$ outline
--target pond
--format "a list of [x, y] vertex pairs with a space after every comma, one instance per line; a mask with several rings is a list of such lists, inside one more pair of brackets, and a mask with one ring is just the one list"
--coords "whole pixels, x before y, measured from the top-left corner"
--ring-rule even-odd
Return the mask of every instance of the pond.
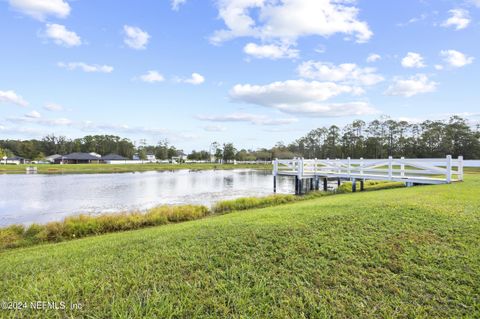
[[[177, 171], [107, 174], [81, 174], [47, 175], [40, 174], [26, 175], [0, 175], [0, 227], [15, 224], [45, 223], [50, 221], [61, 220], [66, 216], [83, 213], [92, 214], [138, 210], [143, 210], [160, 205], [200, 204], [210, 206], [216, 202], [222, 200], [253, 196], [265, 196], [273, 193], [273, 178], [271, 172], [267, 171], [247, 170], [221, 170], [199, 171], [182, 170]], [[278, 193], [294, 193], [293, 182], [287, 178], [280, 178], [276, 189]]]

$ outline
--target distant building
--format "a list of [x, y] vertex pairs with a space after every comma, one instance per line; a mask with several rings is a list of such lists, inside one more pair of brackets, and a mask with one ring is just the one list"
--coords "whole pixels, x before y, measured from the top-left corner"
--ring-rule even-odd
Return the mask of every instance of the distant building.
[[156, 162], [156, 156], [153, 154], [147, 154], [146, 156], [146, 160], [149, 162]]
[[185, 162], [188, 158], [187, 154], [184, 153], [183, 150], [177, 150], [176, 155], [171, 158], [172, 163], [177, 164], [175, 163], [180, 163]]
[[129, 159], [125, 157], [121, 156], [117, 154], [111, 154], [101, 157], [101, 161], [104, 163], [109, 164], [126, 164]]
[[96, 156], [94, 156], [88, 153], [73, 153], [66, 155], [62, 156], [59, 158], [55, 159], [55, 164], [85, 164], [100, 163], [100, 158]]
[[176, 158], [181, 159], [179, 160], [183, 161], [187, 160], [188, 157], [187, 154], [185, 154], [183, 150], [177, 150], [176, 154]]
[[44, 159], [46, 162], [55, 163], [55, 160], [62, 157], [62, 155], [56, 154], [48, 156]]
[[25, 164], [29, 163], [30, 161], [22, 157], [16, 156], [11, 157], [7, 158], [5, 162], [4, 163], [12, 165], [16, 165]]

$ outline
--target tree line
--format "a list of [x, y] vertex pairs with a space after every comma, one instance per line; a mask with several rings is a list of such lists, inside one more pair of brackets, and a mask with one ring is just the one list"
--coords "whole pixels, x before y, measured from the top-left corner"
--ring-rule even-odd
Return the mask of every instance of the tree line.
[[413, 158], [436, 158], [451, 155], [455, 157], [462, 155], [465, 159], [480, 158], [480, 125], [473, 127], [469, 124], [468, 120], [458, 116], [453, 116], [448, 120], [444, 121], [436, 120], [427, 120], [420, 123], [410, 123], [406, 121], [398, 121], [385, 117], [367, 123], [360, 120], [356, 120], [341, 129], [335, 125], [314, 129], [306, 135], [298, 139], [283, 149], [307, 158], [344, 158], [348, 157], [355, 158], [385, 158], [389, 156]]
[[6, 156], [10, 157], [14, 155], [34, 160], [40, 160], [50, 155], [57, 154], [63, 155], [76, 152], [92, 153], [93, 152], [101, 155], [105, 155], [114, 153], [131, 159], [136, 153], [142, 159], [146, 159], [146, 154], [155, 154], [158, 159], [168, 159], [177, 154], [177, 149], [169, 144], [165, 141], [160, 142], [154, 146], [143, 144], [136, 146], [131, 140], [112, 135], [89, 135], [82, 138], [73, 139], [69, 139], [63, 136], [48, 135], [40, 140], [33, 139], [29, 140], [0, 140], [0, 157]]
[[[398, 121], [385, 117], [368, 122], [356, 120], [342, 128], [335, 125], [317, 128], [287, 145], [280, 141], [273, 147], [254, 150], [238, 149], [231, 143], [221, 144], [217, 142], [212, 143], [209, 150], [192, 151], [188, 156], [188, 160], [208, 161], [212, 160], [219, 161], [269, 161], [275, 158], [291, 158], [295, 157], [316, 158], [385, 158], [389, 156], [413, 158], [443, 157], [448, 154], [455, 157], [462, 155], [467, 159], [480, 158], [480, 126], [471, 127], [467, 119], [453, 115], [448, 121], [428, 120], [421, 123], [413, 123], [406, 121]], [[40, 140], [0, 140], [0, 157], [15, 155], [30, 159], [41, 159], [48, 155], [59, 154], [63, 155], [74, 152], [93, 152], [103, 155], [114, 153], [130, 158], [136, 153], [141, 159], [146, 159], [146, 154], [154, 154], [158, 160], [167, 160], [184, 152], [166, 141], [161, 141], [155, 145], [147, 145], [143, 139], [137, 146], [131, 140], [112, 135], [91, 135], [75, 139], [69, 139], [62, 136], [49, 135]]]

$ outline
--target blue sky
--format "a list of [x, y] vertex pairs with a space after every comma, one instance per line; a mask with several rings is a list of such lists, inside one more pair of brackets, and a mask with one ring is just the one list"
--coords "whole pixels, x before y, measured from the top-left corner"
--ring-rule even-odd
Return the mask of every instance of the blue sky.
[[233, 142], [239, 149], [271, 146], [278, 141], [290, 142], [316, 127], [333, 124], [342, 125], [357, 119], [369, 120], [385, 115], [417, 121], [428, 119], [443, 119], [454, 113], [463, 115], [475, 123], [480, 119], [479, 60], [480, 0], [405, 0], [399, 1], [365, 0], [184, 0], [101, 1], [31, 0], [0, 0], [0, 138], [38, 138], [52, 133], [73, 138], [89, 134], [114, 134], [137, 140], [145, 138], [151, 143], [166, 139], [184, 150], [207, 149], [212, 141]]

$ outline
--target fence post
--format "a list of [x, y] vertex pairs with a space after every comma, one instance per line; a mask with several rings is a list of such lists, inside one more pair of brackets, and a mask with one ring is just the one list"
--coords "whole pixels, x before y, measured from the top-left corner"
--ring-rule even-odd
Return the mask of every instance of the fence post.
[[[404, 177], [405, 175], [405, 164], [402, 162], [401, 165], [401, 177]], [[403, 161], [405, 158], [406, 157], [401, 157], [401, 160]]]
[[458, 179], [459, 181], [463, 181], [464, 175], [463, 160], [463, 156], [459, 156], [458, 159]]
[[391, 156], [389, 156], [388, 161], [388, 178], [391, 180], [393, 177], [393, 157]]
[[446, 179], [447, 183], [451, 183], [452, 171], [452, 157], [451, 155], [447, 155], [446, 160]]
[[351, 158], [349, 157], [348, 156], [347, 161], [348, 166], [347, 171], [348, 175], [351, 175]]

